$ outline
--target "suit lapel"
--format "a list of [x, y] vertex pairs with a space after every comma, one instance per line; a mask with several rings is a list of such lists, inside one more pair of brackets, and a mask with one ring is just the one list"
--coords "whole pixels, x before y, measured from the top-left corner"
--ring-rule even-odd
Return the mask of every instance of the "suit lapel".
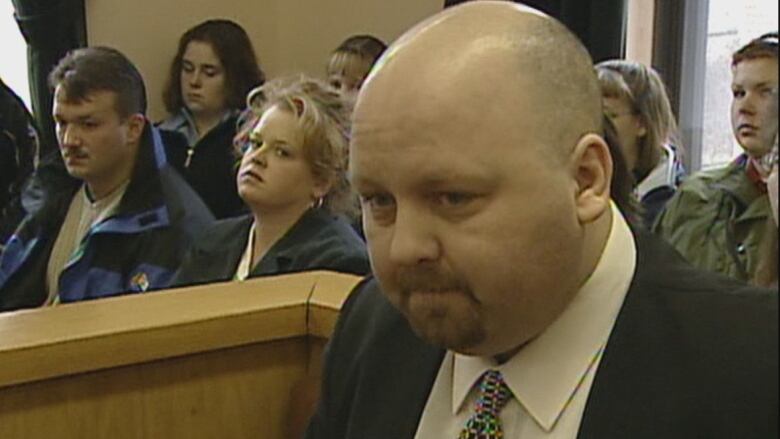
[[403, 326], [398, 330], [389, 332], [383, 345], [379, 346], [376, 355], [371, 355], [372, 360], [362, 371], [369, 391], [359, 392], [361, 396], [354, 400], [352, 421], [356, 421], [351, 427], [347, 437], [357, 439], [413, 439], [424, 408], [444, 355], [444, 350], [426, 344], [414, 335], [402, 317], [397, 324]]
[[656, 437], [687, 437], [659, 433], [661, 424], [671, 425], [689, 408], [674, 396], [685, 389], [690, 377], [696, 376], [696, 372], [688, 369], [686, 357], [687, 349], [676, 341], [685, 339], [685, 335], [678, 332], [679, 323], [674, 320], [675, 313], [670, 311], [674, 307], [654, 288], [660, 275], [655, 269], [669, 262], [674, 263], [675, 255], [662, 253], [643, 233], [635, 233], [637, 248], [636, 273], [609, 339], [591, 389], [577, 439], [595, 439], [609, 437], [651, 438]]

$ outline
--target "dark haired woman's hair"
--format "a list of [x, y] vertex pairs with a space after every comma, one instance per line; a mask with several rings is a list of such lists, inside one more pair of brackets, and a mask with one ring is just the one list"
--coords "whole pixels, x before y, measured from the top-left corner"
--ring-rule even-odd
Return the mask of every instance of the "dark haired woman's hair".
[[613, 162], [613, 173], [610, 185], [610, 195], [620, 211], [632, 225], [648, 227], [652, 225], [644, 225], [641, 214], [641, 206], [638, 200], [634, 194], [634, 188], [635, 184], [633, 174], [629, 169], [622, 151], [615, 127], [605, 115], [603, 119], [604, 133], [604, 138], [608, 146]]
[[181, 36], [176, 54], [171, 65], [169, 76], [163, 95], [164, 105], [168, 112], [172, 114], [177, 112], [185, 105], [181, 95], [181, 79], [182, 59], [189, 43], [195, 41], [209, 44], [224, 68], [225, 75], [226, 101], [229, 108], [234, 109], [244, 108], [246, 95], [249, 91], [265, 82], [265, 78], [257, 59], [251, 42], [243, 27], [232, 21], [223, 19], [207, 20], [188, 30]]

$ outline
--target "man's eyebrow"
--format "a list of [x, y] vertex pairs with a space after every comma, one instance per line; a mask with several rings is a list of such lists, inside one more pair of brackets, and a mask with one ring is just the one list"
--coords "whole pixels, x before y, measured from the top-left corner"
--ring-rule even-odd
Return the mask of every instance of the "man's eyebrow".
[[[87, 120], [92, 119], [95, 117], [95, 113], [89, 113], [81, 115], [79, 115], [71, 118], [69, 119], [77, 121], [79, 122]], [[55, 120], [64, 120], [66, 119], [63, 114], [56, 113], [52, 115]]]

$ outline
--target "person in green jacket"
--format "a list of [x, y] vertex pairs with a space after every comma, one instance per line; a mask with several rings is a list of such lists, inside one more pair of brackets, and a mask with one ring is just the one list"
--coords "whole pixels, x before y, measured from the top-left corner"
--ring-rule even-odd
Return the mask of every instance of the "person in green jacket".
[[778, 33], [771, 33], [753, 40], [732, 55], [732, 88], [731, 121], [734, 134], [744, 152], [727, 166], [697, 173], [686, 180], [655, 222], [654, 230], [676, 247], [679, 252], [694, 265], [745, 281], [753, 280], [761, 258], [761, 243], [766, 237], [766, 222], [771, 213], [766, 182], [770, 170], [767, 161], [778, 131]]

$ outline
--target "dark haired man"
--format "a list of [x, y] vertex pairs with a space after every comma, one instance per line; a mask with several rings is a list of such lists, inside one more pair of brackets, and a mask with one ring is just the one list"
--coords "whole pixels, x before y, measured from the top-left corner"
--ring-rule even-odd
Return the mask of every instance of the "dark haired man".
[[732, 90], [731, 119], [733, 132], [744, 152], [727, 166], [700, 172], [687, 179], [659, 216], [653, 229], [668, 241], [694, 266], [714, 271], [745, 281], [752, 280], [761, 264], [761, 244], [765, 238], [766, 223], [770, 216], [770, 208], [765, 181], [771, 169], [765, 164], [778, 132], [778, 33], [773, 33], [754, 39], [732, 55]]
[[609, 198], [613, 162], [603, 136], [601, 93], [591, 60], [581, 43], [559, 23], [532, 9], [502, 1], [477, 1], [450, 8], [413, 28], [390, 47], [360, 91], [353, 118], [350, 149], [351, 180], [361, 197], [364, 224], [374, 278], [364, 281], [346, 302], [327, 351], [320, 404], [307, 433], [307, 439], [611, 439], [776, 438], [778, 431], [777, 293], [750, 288], [724, 277], [694, 269], [661, 239], [630, 226]]
[[61, 154], [55, 155], [36, 172], [24, 200], [32, 200], [28, 215], [8, 242], [0, 260], [0, 311], [84, 300], [167, 287], [192, 237], [214, 220], [207, 208], [180, 176], [167, 165], [160, 137], [145, 118], [146, 104], [145, 87], [139, 72], [126, 57], [114, 49], [95, 47], [75, 50], [61, 60], [50, 76], [50, 84], [54, 89], [53, 115]]

